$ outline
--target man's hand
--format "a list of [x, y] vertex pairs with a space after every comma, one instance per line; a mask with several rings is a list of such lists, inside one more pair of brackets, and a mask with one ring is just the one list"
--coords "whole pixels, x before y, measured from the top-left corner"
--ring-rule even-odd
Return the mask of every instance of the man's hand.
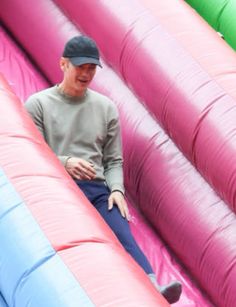
[[67, 160], [65, 167], [67, 171], [73, 178], [81, 180], [91, 180], [95, 178], [96, 174], [96, 172], [92, 163], [80, 158], [72, 157]]
[[115, 191], [111, 193], [108, 200], [108, 209], [111, 210], [115, 204], [119, 208], [121, 215], [129, 221], [130, 219], [130, 217], [128, 207], [124, 197], [122, 193], [118, 191]]

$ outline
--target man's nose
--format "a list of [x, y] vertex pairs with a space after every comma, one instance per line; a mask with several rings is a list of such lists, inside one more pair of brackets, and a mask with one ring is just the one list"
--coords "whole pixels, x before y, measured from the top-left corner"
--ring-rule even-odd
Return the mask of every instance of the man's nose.
[[89, 74], [89, 70], [87, 69], [82, 69], [80, 72], [82, 76], [88, 76]]

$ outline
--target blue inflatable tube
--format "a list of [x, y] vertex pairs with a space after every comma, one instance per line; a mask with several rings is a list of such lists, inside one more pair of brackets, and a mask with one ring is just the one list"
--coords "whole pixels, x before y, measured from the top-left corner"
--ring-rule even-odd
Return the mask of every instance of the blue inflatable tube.
[[[65, 306], [71, 307], [84, 306], [94, 306], [88, 297], [53, 248], [34, 219], [29, 210], [8, 179], [4, 172], [0, 168], [0, 244], [1, 248], [0, 261], [2, 267], [0, 279], [2, 284], [1, 288], [4, 293], [5, 298], [9, 306], [32, 306], [56, 307]], [[34, 302], [30, 301], [30, 297], [34, 297]], [[0, 301], [4, 303], [3, 296]], [[55, 279], [55, 274], [60, 277]], [[42, 278], [45, 282], [42, 284]], [[0, 306], [7, 306], [2, 304]]]
[[1, 293], [0, 294], [0, 307], [8, 307], [8, 306], [5, 301]]

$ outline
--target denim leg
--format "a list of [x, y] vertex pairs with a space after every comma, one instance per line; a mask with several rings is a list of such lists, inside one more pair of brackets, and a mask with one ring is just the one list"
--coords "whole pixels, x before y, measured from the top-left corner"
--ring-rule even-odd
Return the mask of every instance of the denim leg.
[[90, 201], [95, 207], [109, 226], [113, 231], [125, 249], [136, 261], [143, 269], [147, 274], [152, 274], [153, 270], [145, 255], [143, 253], [137, 244], [131, 232], [129, 224], [127, 220], [122, 217], [117, 206], [114, 206], [112, 210], [108, 211], [108, 198], [110, 193], [108, 189], [103, 182], [80, 181], [76, 181], [77, 184], [81, 189]]

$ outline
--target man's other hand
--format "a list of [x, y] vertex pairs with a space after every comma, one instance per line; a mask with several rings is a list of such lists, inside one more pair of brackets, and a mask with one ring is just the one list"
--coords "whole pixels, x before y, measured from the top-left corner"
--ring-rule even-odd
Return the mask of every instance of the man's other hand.
[[121, 215], [129, 221], [130, 219], [130, 217], [128, 207], [123, 194], [119, 191], [113, 191], [110, 195], [108, 201], [108, 209], [111, 210], [112, 210], [113, 206], [115, 205], [119, 208]]
[[95, 178], [96, 174], [96, 172], [92, 163], [80, 158], [72, 157], [67, 160], [65, 167], [68, 173], [74, 178], [80, 180], [91, 180]]

